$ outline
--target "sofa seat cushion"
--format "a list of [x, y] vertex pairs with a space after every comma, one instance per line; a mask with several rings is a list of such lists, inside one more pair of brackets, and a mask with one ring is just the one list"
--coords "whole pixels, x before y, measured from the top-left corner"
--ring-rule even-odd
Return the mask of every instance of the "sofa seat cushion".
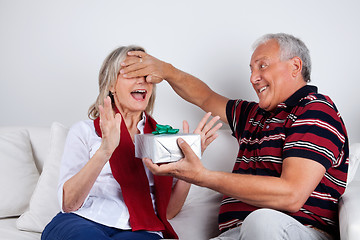
[[17, 218], [13, 217], [14, 218], [10, 218], [0, 219], [0, 238], [3, 239], [9, 239], [9, 240], [13, 239], [13, 240], [17, 239], [26, 240], [40, 240], [42, 234], [38, 233], [22, 231], [18, 230], [16, 226], [16, 222]]
[[192, 184], [189, 194], [183, 207], [178, 215], [174, 218], [169, 221], [178, 235], [180, 239], [186, 239], [207, 240], [211, 238], [219, 235], [218, 224], [217, 220], [220, 204], [223, 195], [212, 190], [193, 185]]

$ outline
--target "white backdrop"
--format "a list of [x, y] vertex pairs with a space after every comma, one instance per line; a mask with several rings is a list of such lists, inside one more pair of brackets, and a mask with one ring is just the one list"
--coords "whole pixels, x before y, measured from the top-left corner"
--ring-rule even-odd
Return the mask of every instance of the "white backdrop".
[[[69, 126], [76, 122], [87, 118], [88, 107], [94, 102], [98, 92], [97, 79], [99, 69], [103, 60], [109, 52], [120, 45], [137, 44], [143, 46], [150, 54], [171, 63], [175, 66], [200, 78], [216, 91], [230, 98], [242, 98], [250, 100], [257, 100], [249, 81], [249, 62], [251, 54], [251, 45], [257, 38], [266, 33], [286, 32], [301, 38], [307, 45], [311, 53], [313, 65], [312, 84], [317, 85], [321, 93], [329, 95], [335, 102], [342, 115], [348, 130], [351, 143], [360, 142], [360, 113], [358, 105], [360, 85], [358, 60], [360, 55], [360, 30], [359, 1], [318, 0], [320, 1], [304, 0], [300, 2], [272, 0], [244, 1], [206, 1], [184, 0], [180, 1], [160, 0], [151, 1], [147, 0], [130, 1], [110, 0], [64, 0], [60, 1], [46, 0], [0, 0], [0, 107], [2, 114], [0, 121], [1, 126], [12, 125], [49, 126], [54, 120]], [[154, 115], [158, 122], [171, 124], [176, 127], [181, 127], [182, 119], [187, 119], [193, 129], [204, 113], [201, 110], [182, 100], [172, 91], [166, 82], [158, 85], [156, 106]]]

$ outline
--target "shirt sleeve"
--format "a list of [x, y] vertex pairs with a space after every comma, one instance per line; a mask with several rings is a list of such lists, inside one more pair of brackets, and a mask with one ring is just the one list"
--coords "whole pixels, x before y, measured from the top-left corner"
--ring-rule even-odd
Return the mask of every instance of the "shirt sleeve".
[[234, 106], [236, 101], [234, 100], [229, 100], [226, 106], [226, 115], [228, 122], [234, 136], [234, 125], [235, 119], [233, 118], [234, 112]]
[[232, 135], [238, 139], [240, 138], [248, 121], [249, 116], [252, 115], [257, 108], [257, 104], [254, 102], [249, 102], [238, 99], [239, 100], [229, 100], [226, 107], [226, 114], [229, 125], [232, 131]]
[[344, 151], [344, 146], [347, 146], [347, 139], [345, 127], [334, 105], [331, 104], [325, 101], [312, 101], [299, 108], [299, 114], [295, 114], [297, 118], [287, 130], [286, 138], [284, 146], [283, 157], [300, 157], [314, 160], [320, 163], [327, 169], [338, 166], [343, 161]]
[[[58, 198], [62, 211], [63, 195], [63, 187], [64, 183], [81, 170], [90, 159], [90, 151], [87, 140], [89, 136], [89, 132], [90, 130], [86, 124], [82, 122], [79, 122], [70, 129], [65, 143], [64, 150], [61, 162], [59, 178], [58, 191]], [[87, 197], [84, 202], [86, 202]]]

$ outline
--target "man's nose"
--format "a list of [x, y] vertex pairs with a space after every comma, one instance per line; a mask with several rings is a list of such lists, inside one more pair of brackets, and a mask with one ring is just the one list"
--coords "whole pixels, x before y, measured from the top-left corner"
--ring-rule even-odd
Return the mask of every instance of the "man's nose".
[[250, 78], [250, 82], [253, 84], [257, 84], [260, 80], [261, 78], [257, 71], [252, 71]]

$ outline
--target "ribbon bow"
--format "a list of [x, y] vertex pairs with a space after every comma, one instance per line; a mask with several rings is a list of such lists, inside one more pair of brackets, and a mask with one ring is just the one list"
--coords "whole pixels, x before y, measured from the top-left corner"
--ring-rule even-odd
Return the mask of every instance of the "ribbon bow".
[[175, 134], [179, 132], [179, 129], [174, 129], [169, 125], [164, 125], [156, 124], [156, 131], [154, 131], [151, 133], [155, 135], [164, 134]]

